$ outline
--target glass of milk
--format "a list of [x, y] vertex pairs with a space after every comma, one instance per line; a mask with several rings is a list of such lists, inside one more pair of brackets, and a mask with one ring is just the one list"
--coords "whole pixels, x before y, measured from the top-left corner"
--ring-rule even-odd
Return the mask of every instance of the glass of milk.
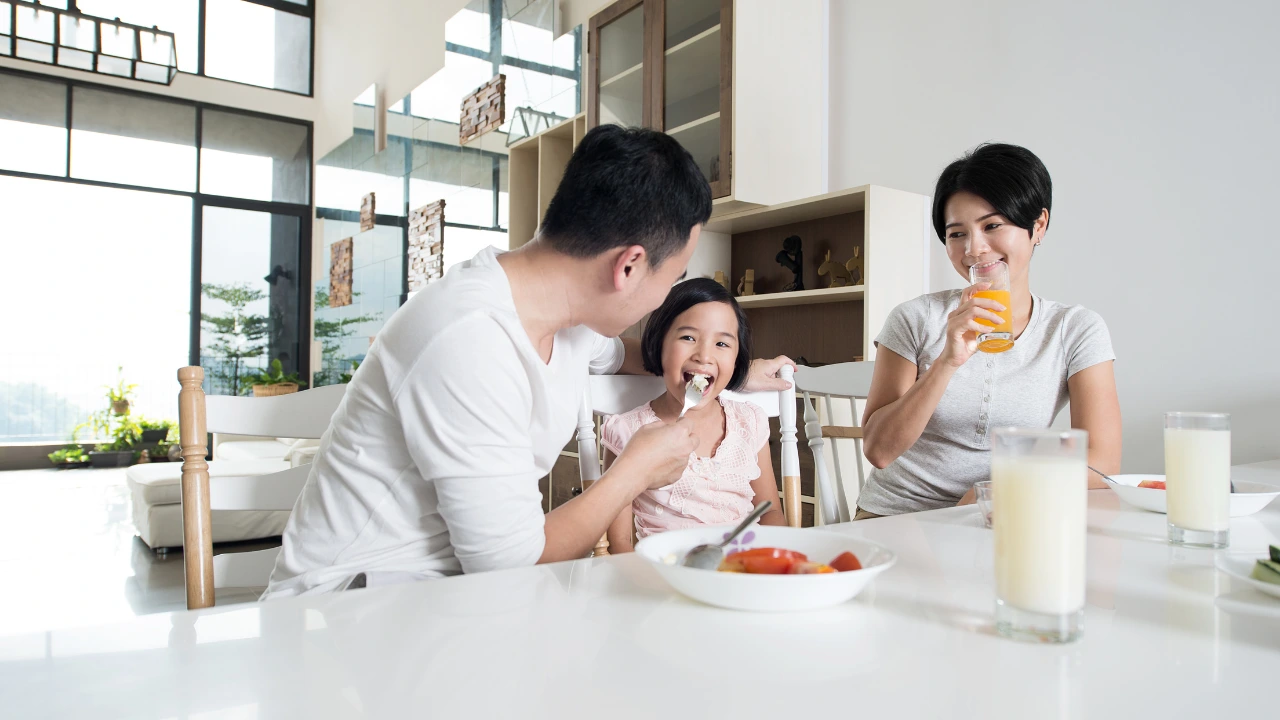
[[1220, 413], [1169, 412], [1165, 414], [1164, 437], [1167, 519], [1170, 542], [1187, 546], [1225, 548], [1229, 543], [1230, 468], [1230, 432], [1229, 415]]
[[1010, 638], [1040, 642], [1070, 642], [1082, 636], [1086, 584], [1085, 580], [1088, 434], [1085, 430], [995, 429], [991, 436], [991, 470], [997, 599], [995, 613], [997, 631]]

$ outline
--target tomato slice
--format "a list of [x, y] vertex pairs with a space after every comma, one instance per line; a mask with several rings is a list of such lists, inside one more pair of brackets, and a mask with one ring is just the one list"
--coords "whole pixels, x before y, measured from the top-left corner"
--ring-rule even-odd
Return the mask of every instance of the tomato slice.
[[1166, 481], [1147, 480], [1139, 482], [1138, 487], [1143, 488], [1166, 490]]
[[718, 569], [727, 572], [740, 572], [754, 574], [787, 574], [796, 562], [806, 562], [807, 558], [804, 554], [779, 548], [755, 548], [750, 550], [735, 552], [726, 557]]
[[840, 572], [853, 571], [863, 569], [859, 560], [853, 553], [846, 551], [838, 556], [830, 562], [830, 567]]

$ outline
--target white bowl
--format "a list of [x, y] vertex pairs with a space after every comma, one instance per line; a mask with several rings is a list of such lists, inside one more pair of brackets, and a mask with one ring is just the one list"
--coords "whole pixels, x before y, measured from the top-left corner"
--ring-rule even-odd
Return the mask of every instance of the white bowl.
[[1280, 598], [1280, 585], [1262, 582], [1252, 578], [1250, 574], [1258, 559], [1264, 559], [1268, 556], [1264, 553], [1255, 557], [1244, 555], [1232, 555], [1224, 553], [1218, 553], [1215, 559], [1216, 567], [1234, 579], [1273, 597]]
[[640, 541], [634, 550], [648, 560], [674, 589], [690, 598], [712, 605], [737, 610], [780, 612], [815, 609], [840, 604], [856, 596], [878, 575], [895, 563], [896, 555], [885, 547], [858, 538], [818, 530], [771, 526], [753, 526], [728, 552], [761, 547], [775, 547], [804, 553], [811, 561], [827, 563], [847, 550], [857, 556], [863, 567], [857, 571], [804, 575], [768, 575], [731, 573], [687, 568], [676, 564], [689, 550], [701, 544], [722, 541], [731, 526], [707, 526], [653, 535]]
[[[1124, 501], [1138, 508], [1159, 513], [1166, 513], [1166, 496], [1164, 490], [1137, 487], [1138, 483], [1145, 480], [1165, 480], [1165, 475], [1139, 474], [1112, 475], [1108, 484]], [[1235, 492], [1231, 493], [1229, 511], [1230, 517], [1240, 517], [1253, 514], [1261, 510], [1280, 494], [1280, 490], [1274, 486], [1258, 482], [1238, 480], [1234, 481]]]

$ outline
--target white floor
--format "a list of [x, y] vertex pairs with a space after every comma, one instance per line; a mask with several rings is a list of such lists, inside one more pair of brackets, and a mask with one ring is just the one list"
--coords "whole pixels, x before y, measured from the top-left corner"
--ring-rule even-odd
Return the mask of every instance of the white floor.
[[[136, 615], [185, 609], [182, 553], [157, 556], [134, 533], [124, 469], [81, 469], [0, 472], [0, 636], [107, 623]], [[254, 593], [220, 593], [218, 604], [253, 601]]]

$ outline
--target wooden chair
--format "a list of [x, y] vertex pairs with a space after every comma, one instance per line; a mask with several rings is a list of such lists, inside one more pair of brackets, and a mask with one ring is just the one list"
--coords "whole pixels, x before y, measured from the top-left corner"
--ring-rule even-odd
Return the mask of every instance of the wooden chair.
[[317, 439], [323, 435], [345, 392], [346, 385], [328, 386], [285, 395], [262, 398], [207, 395], [202, 391], [203, 369], [197, 366], [180, 368], [179, 423], [183, 460], [181, 486], [183, 522], [183, 546], [188, 610], [213, 606], [215, 588], [266, 586], [280, 549], [212, 555], [211, 510], [292, 510], [312, 466], [303, 465], [272, 474], [243, 477], [219, 476], [211, 487], [206, 456], [207, 432], [228, 433], [263, 437]]
[[[595, 415], [613, 415], [629, 411], [650, 401], [662, 394], [664, 387], [662, 379], [654, 376], [598, 375], [590, 377], [579, 411], [577, 438], [582, 486], [583, 492], [602, 475], [594, 419]], [[756, 404], [764, 410], [767, 416], [779, 418], [782, 449], [782, 497], [784, 512], [789, 526], [799, 527], [801, 523], [800, 503], [800, 474], [797, 450], [795, 389], [761, 393], [723, 393], [728, 398]], [[608, 539], [603, 537], [593, 551], [596, 556], [608, 555]], [[790, 381], [792, 369], [786, 366], [782, 376]]]
[[[820, 508], [823, 524], [848, 522], [851, 518], [842, 472], [838, 440], [853, 440], [855, 450], [854, 463], [857, 469], [859, 493], [865, 483], [865, 473], [863, 465], [863, 434], [856, 401], [868, 398], [875, 362], [848, 362], [815, 368], [801, 367], [795, 373], [796, 390], [804, 394], [805, 404], [804, 416], [806, 437], [814, 457]], [[848, 399], [852, 406], [852, 426], [822, 425], [810, 395], [823, 396], [825, 415], [829, 422], [833, 415], [832, 398]], [[836, 477], [834, 484], [829, 479], [824, 453], [826, 439], [831, 439], [832, 464]]]

